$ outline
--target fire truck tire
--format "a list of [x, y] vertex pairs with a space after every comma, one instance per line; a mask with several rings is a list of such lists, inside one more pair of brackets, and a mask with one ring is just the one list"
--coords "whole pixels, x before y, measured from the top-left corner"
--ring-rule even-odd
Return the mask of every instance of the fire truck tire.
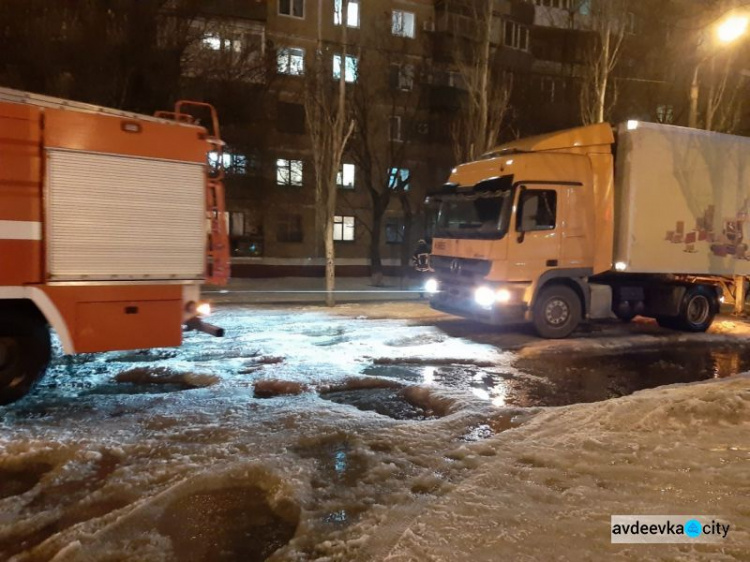
[[582, 317], [582, 305], [579, 297], [574, 290], [567, 286], [561, 285], [554, 285], [542, 288], [537, 297], [533, 309], [533, 321], [535, 329], [541, 337], [549, 339], [560, 339], [569, 336], [578, 326]]
[[17, 400], [29, 393], [45, 372], [50, 359], [51, 347], [49, 328], [43, 318], [38, 315], [19, 311], [0, 310], [0, 405], [8, 404]]

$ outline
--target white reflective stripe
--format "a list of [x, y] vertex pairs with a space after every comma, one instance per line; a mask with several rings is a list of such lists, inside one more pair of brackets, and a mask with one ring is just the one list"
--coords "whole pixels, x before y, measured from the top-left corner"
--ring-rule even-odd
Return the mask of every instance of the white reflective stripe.
[[71, 335], [66, 322], [58, 309], [48, 296], [38, 288], [33, 287], [11, 286], [0, 286], [0, 300], [5, 299], [28, 299], [35, 303], [57, 334], [62, 344], [64, 353], [69, 354], [75, 353], [75, 349]]
[[19, 240], [42, 240], [42, 223], [34, 221], [22, 221], [0, 220], [0, 240], [4, 239]]

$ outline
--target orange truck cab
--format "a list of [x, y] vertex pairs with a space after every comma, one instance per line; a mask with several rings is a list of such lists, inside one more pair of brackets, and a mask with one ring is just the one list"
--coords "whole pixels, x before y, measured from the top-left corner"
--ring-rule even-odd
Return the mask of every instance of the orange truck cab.
[[734, 276], [750, 274], [750, 251], [721, 225], [750, 219], [750, 185], [743, 179], [750, 159], [749, 139], [677, 127], [630, 121], [617, 129], [617, 139], [610, 124], [601, 124], [520, 140], [499, 147], [479, 160], [455, 167], [446, 185], [429, 196], [426, 203], [436, 211], [431, 261], [435, 274], [426, 284], [432, 308], [490, 324], [531, 321], [541, 336], [551, 338], [567, 337], [584, 318], [619, 318], [627, 322], [638, 314], [655, 318], [663, 326], [692, 331], [706, 331], [717, 312], [722, 291]]
[[192, 104], [182, 101], [169, 116], [153, 117], [0, 88], [0, 405], [24, 396], [45, 371], [50, 354], [49, 326], [54, 329], [66, 354], [181, 345], [183, 325], [218, 333], [198, 317], [201, 282], [225, 283], [230, 272], [221, 173], [209, 167], [209, 155], [222, 150], [214, 108], [194, 103], [213, 116], [213, 132], [197, 125], [187, 113]]

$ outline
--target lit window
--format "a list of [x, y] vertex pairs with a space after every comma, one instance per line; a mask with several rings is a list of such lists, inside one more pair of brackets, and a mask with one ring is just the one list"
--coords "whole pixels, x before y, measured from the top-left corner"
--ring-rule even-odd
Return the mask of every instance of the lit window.
[[344, 163], [341, 169], [337, 175], [337, 184], [340, 188], [347, 189], [354, 189], [355, 173], [355, 165], [353, 164]]
[[300, 18], [304, 18], [304, 0], [279, 0], [279, 15], [285, 15]]
[[277, 54], [277, 69], [280, 74], [295, 75], [302, 75], [304, 72], [304, 57], [305, 53], [304, 49], [298, 48], [280, 48]]
[[[359, 18], [359, 0], [348, 0], [347, 13], [347, 27], [358, 28], [360, 23]], [[334, 25], [341, 25], [342, 17], [342, 0], [334, 0]]]
[[401, 120], [401, 116], [392, 116], [390, 119], [390, 130], [389, 132], [390, 140], [395, 141], [402, 141]]
[[415, 13], [398, 10], [394, 10], [392, 14], [392, 35], [411, 38], [415, 37]]
[[278, 185], [285, 186], [301, 186], [303, 178], [303, 162], [299, 160], [295, 160], [277, 159], [277, 167], [276, 180]]
[[[350, 83], [356, 82], [358, 70], [358, 60], [356, 56], [350, 55], [346, 55], [345, 72], [345, 82]], [[333, 76], [337, 81], [340, 78], [341, 56], [337, 54], [333, 56]]]
[[214, 35], [208, 35], [203, 38], [202, 44], [206, 48], [212, 50], [220, 50], [222, 44], [221, 40], [218, 36]]
[[221, 160], [217, 152], [213, 151], [208, 154], [209, 165], [214, 169], [218, 168], [220, 163], [225, 171], [230, 174], [234, 174], [241, 175], [247, 173], [247, 157], [243, 154], [236, 153], [225, 151], [221, 154]]
[[390, 168], [389, 173], [389, 188], [393, 190], [399, 190], [408, 191], [410, 186], [409, 182], [410, 180], [410, 172], [408, 169], [394, 168]]
[[503, 40], [505, 46], [515, 49], [527, 51], [529, 48], [529, 31], [527, 27], [516, 23], [512, 21], [505, 21], [505, 31]]
[[334, 216], [333, 235], [334, 241], [354, 241], [355, 237], [355, 217], [351, 216]]
[[238, 39], [223, 38], [216, 34], [209, 34], [204, 37], [202, 41], [203, 47], [210, 50], [219, 51], [227, 51], [242, 52], [242, 42]]

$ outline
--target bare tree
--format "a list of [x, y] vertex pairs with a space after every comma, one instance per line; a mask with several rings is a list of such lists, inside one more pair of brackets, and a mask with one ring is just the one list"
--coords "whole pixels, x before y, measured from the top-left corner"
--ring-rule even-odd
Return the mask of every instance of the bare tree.
[[581, 121], [585, 124], [605, 122], [616, 102], [616, 90], [611, 79], [620, 57], [624, 41], [631, 23], [627, 0], [597, 0], [592, 3], [587, 25], [593, 34], [585, 61], [580, 96]]
[[[400, 182], [407, 172], [406, 160], [419, 123], [425, 128], [427, 121], [418, 121], [424, 111], [419, 80], [425, 70], [416, 58], [407, 59], [406, 54], [416, 48], [413, 39], [393, 40], [389, 29], [376, 29], [370, 35], [360, 61], [360, 72], [351, 102], [357, 130], [348, 153], [360, 171], [360, 178], [370, 200], [367, 219], [362, 223], [368, 226], [370, 238], [370, 266], [373, 285], [382, 284], [383, 271], [381, 249], [384, 216], [391, 203], [406, 186]], [[408, 239], [404, 238], [404, 245], [408, 245]]]
[[470, 22], [471, 34], [465, 34], [457, 27], [452, 30], [454, 41], [454, 62], [462, 81], [462, 85], [466, 93], [466, 99], [451, 127], [454, 155], [457, 162], [473, 160], [496, 145], [501, 126], [509, 109], [512, 84], [509, 73], [503, 73], [496, 61], [497, 48], [492, 39], [499, 38], [500, 32], [497, 26], [501, 20], [494, 17], [493, 0], [470, 0], [456, 3], [461, 5]]
[[[341, 25], [340, 53], [332, 53], [323, 41], [322, 32], [322, 3], [319, 4], [318, 38], [314, 55], [306, 70], [303, 97], [315, 172], [316, 222], [323, 237], [325, 255], [326, 305], [335, 306], [335, 251], [333, 233], [337, 194], [337, 175], [345, 148], [354, 128], [354, 122], [349, 119], [347, 113], [347, 77], [356, 72], [347, 58], [347, 25]], [[334, 59], [334, 71], [338, 64], [338, 80], [333, 82], [328, 61]], [[348, 0], [342, 0], [342, 22], [347, 22]]]

